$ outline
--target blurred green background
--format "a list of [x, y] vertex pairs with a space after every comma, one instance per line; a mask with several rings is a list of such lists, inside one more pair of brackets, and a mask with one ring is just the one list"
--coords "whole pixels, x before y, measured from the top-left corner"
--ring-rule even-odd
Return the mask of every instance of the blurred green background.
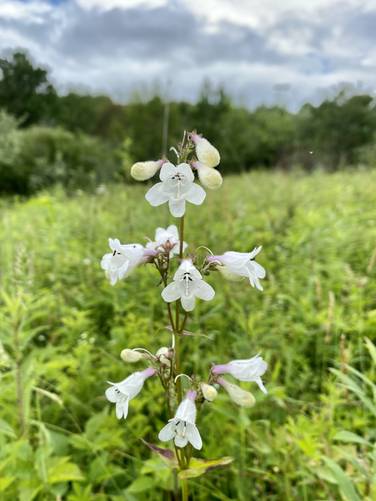
[[216, 255], [230, 249], [246, 251], [259, 244], [264, 246], [259, 261], [268, 271], [262, 294], [244, 284], [230, 284], [215, 274], [210, 280], [217, 292], [214, 302], [198, 305], [188, 328], [209, 337], [187, 338], [183, 344], [184, 371], [205, 376], [211, 364], [261, 353], [270, 365], [265, 377], [268, 396], [255, 391], [257, 403], [253, 409], [239, 409], [223, 393], [200, 414], [198, 425], [205, 445], [199, 457], [216, 458], [226, 455], [236, 458], [230, 467], [190, 481], [194, 500], [375, 500], [376, 340], [376, 110], [372, 96], [342, 94], [315, 107], [308, 104], [295, 114], [278, 107], [260, 107], [252, 111], [234, 105], [223, 89], [205, 85], [197, 103], [166, 102], [158, 95], [120, 105], [108, 98], [72, 93], [62, 97], [54, 89], [45, 70], [31, 64], [26, 55], [19, 51], [0, 61], [0, 188], [1, 245], [0, 354], [0, 500], [168, 500], [173, 486], [170, 470], [140, 440], [156, 443], [156, 434], [165, 421], [163, 393], [157, 383], [150, 380], [132, 404], [127, 422], [118, 422], [104, 395], [107, 380], [120, 381], [136, 368], [122, 363], [118, 355], [124, 347], [146, 346], [153, 352], [169, 342], [164, 308], [160, 299], [157, 276], [146, 266], [114, 288], [110, 286], [98, 264], [107, 247], [108, 236], [127, 242], [145, 242], [145, 236], [153, 238], [155, 228], [172, 223], [166, 208], [153, 209], [143, 200], [147, 186], [135, 185], [128, 176], [132, 161], [157, 159], [180, 139], [182, 130], [195, 128], [216, 145], [222, 154], [221, 171], [226, 181], [219, 192], [210, 192], [203, 207], [189, 207], [185, 234], [191, 248], [206, 244]]

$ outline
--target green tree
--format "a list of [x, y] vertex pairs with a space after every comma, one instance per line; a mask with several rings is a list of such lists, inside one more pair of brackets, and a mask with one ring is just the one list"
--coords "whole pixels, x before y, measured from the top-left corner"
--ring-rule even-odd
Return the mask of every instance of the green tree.
[[24, 52], [15, 52], [8, 58], [0, 58], [0, 106], [19, 119], [22, 126], [26, 126], [37, 123], [44, 122], [52, 122], [56, 112], [57, 102], [57, 97], [55, 89], [48, 80], [46, 70], [39, 67], [34, 67]]

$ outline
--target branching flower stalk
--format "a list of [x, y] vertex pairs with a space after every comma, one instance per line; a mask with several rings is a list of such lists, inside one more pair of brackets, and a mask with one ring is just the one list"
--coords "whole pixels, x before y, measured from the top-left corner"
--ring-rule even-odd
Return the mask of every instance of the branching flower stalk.
[[[197, 471], [190, 474], [193, 449], [200, 450], [203, 444], [196, 422], [197, 412], [206, 410], [210, 402], [214, 401], [220, 388], [226, 391], [232, 401], [239, 406], [250, 407], [256, 403], [252, 394], [228, 380], [224, 375], [229, 375], [240, 381], [255, 382], [262, 391], [267, 393], [261, 378], [267, 369], [267, 364], [259, 355], [243, 360], [235, 360], [209, 368], [209, 374], [205, 381], [197, 375], [186, 374], [181, 364], [182, 343], [189, 345], [189, 334], [186, 327], [190, 312], [195, 308], [197, 300], [212, 301], [216, 292], [205, 279], [213, 272], [220, 271], [225, 278], [231, 280], [248, 279], [251, 286], [262, 291], [260, 280], [265, 277], [265, 269], [254, 260], [262, 249], [258, 246], [249, 252], [228, 251], [215, 255], [203, 244], [198, 248], [207, 251], [204, 261], [199, 263], [195, 252], [186, 253], [187, 245], [185, 241], [185, 216], [188, 203], [201, 206], [206, 196], [205, 189], [218, 189], [222, 184], [222, 176], [216, 168], [221, 160], [217, 149], [206, 139], [194, 132], [185, 132], [181, 144], [170, 151], [176, 155], [177, 166], [164, 159], [137, 163], [132, 166], [131, 174], [136, 180], [143, 181], [150, 179], [158, 173], [160, 180], [147, 191], [145, 198], [154, 208], [167, 202], [172, 216], [179, 219], [178, 226], [170, 225], [167, 229], [157, 228], [154, 240], [150, 240], [145, 246], [137, 243], [123, 244], [117, 239], [109, 239], [110, 253], [103, 255], [101, 265], [112, 285], [127, 277], [140, 265], [152, 264], [160, 275], [161, 295], [166, 305], [169, 324], [167, 328], [171, 333], [171, 346], [160, 348], [154, 355], [145, 348], [125, 348], [121, 353], [121, 358], [127, 363], [147, 362], [148, 368], [133, 373], [120, 382], [110, 384], [106, 391], [106, 398], [115, 405], [118, 419], [127, 418], [130, 401], [138, 395], [148, 378], [158, 376], [164, 391], [169, 419], [157, 436], [161, 442], [173, 442], [174, 451], [149, 444], [150, 448], [162, 456], [180, 478], [183, 501], [189, 500], [187, 479], [191, 476], [197, 476]], [[228, 458], [210, 461], [210, 468], [227, 464]], [[199, 459], [203, 465], [201, 474], [205, 472], [205, 460]], [[195, 173], [202, 186], [196, 183]]]

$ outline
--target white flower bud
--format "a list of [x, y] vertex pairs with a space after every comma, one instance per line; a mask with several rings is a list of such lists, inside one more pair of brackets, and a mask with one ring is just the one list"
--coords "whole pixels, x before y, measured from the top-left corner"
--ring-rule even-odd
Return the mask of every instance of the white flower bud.
[[215, 387], [211, 385], [205, 383], [201, 383], [200, 387], [205, 400], [210, 401], [214, 401], [217, 396], [218, 393]]
[[240, 406], [245, 407], [250, 407], [254, 405], [256, 401], [253, 395], [249, 392], [244, 390], [240, 387], [234, 384], [229, 382], [223, 378], [219, 378], [218, 383], [226, 390], [230, 397], [233, 402]]
[[192, 134], [191, 137], [196, 146], [196, 153], [198, 160], [207, 166], [212, 168], [217, 166], [220, 162], [220, 155], [217, 149], [206, 139], [196, 134]]
[[199, 162], [197, 162], [194, 164], [197, 170], [198, 176], [200, 181], [203, 186], [209, 189], [215, 190], [220, 188], [223, 182], [223, 179], [219, 171], [215, 169], [203, 164]]
[[156, 352], [156, 356], [160, 362], [161, 363], [164, 365], [170, 365], [171, 363], [170, 359], [171, 357], [171, 352], [170, 348], [166, 347], [162, 347]]
[[157, 161], [152, 161], [138, 162], [132, 165], [131, 170], [131, 175], [135, 180], [140, 181], [144, 181], [149, 179], [153, 177], [158, 171], [162, 165], [164, 161], [161, 160]]
[[124, 362], [130, 363], [134, 363], [139, 361], [144, 358], [145, 358], [145, 354], [136, 350], [130, 349], [123, 349], [120, 355], [120, 356]]

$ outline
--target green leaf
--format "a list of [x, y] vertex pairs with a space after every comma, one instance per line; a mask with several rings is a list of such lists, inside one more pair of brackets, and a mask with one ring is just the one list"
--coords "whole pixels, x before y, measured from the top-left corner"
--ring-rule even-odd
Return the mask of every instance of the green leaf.
[[351, 443], [356, 443], [364, 445], [371, 445], [368, 441], [356, 434], [355, 433], [344, 430], [339, 432], [334, 436], [334, 440], [337, 440], [342, 442]]
[[69, 457], [64, 457], [53, 460], [49, 459], [49, 463], [53, 462], [49, 466], [47, 475], [49, 484], [70, 481], [76, 481], [85, 480], [79, 468], [76, 464], [69, 462]]
[[146, 491], [151, 489], [155, 487], [155, 483], [153, 479], [151, 477], [147, 476], [142, 476], [138, 478], [127, 488], [127, 492], [132, 493], [138, 493]]
[[16, 436], [16, 435], [12, 427], [5, 421], [1, 419], [0, 420], [0, 434], [3, 434], [12, 438], [15, 438]]
[[0, 478], [0, 492], [1, 492], [5, 491], [8, 487], [15, 479], [14, 477], [5, 477], [5, 476]]
[[206, 460], [195, 458], [191, 459], [189, 468], [179, 472], [179, 479], [185, 479], [198, 477], [206, 473], [211, 470], [227, 466], [233, 461], [233, 457], [221, 457], [223, 458], [212, 460]]
[[346, 474], [341, 467], [330, 458], [324, 457], [323, 459], [333, 475], [335, 479], [341, 494], [343, 498], [347, 501], [361, 501], [361, 498], [359, 497], [351, 480]]

